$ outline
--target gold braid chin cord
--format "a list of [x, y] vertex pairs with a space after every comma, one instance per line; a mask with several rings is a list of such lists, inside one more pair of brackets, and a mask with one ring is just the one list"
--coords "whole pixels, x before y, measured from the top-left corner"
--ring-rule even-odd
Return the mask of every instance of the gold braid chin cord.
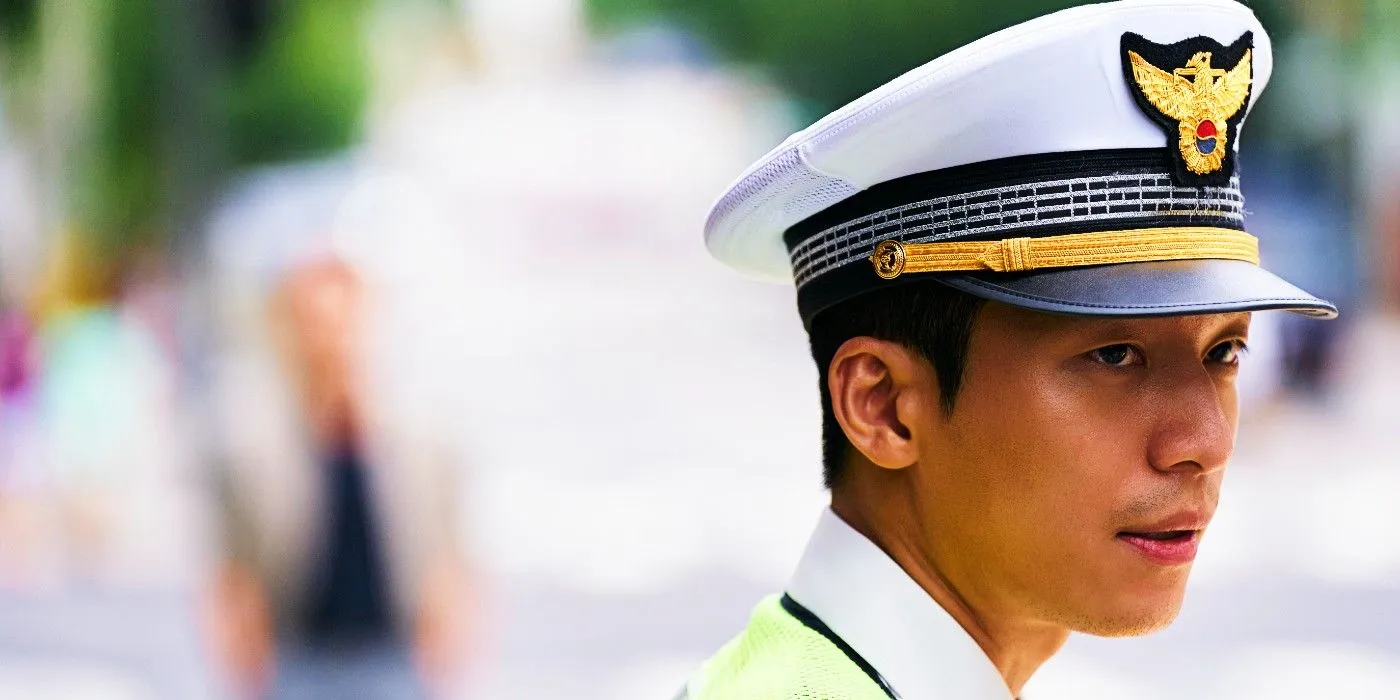
[[870, 258], [877, 274], [884, 279], [894, 279], [905, 273], [994, 271], [999, 272], [1021, 272], [1041, 269], [1173, 260], [1218, 259], [1240, 260], [1259, 265], [1258, 240], [1251, 235], [1237, 230], [1213, 227], [1170, 227], [1162, 228], [1075, 234], [1035, 238], [1016, 238], [997, 241], [910, 243], [887, 240], [877, 244]]

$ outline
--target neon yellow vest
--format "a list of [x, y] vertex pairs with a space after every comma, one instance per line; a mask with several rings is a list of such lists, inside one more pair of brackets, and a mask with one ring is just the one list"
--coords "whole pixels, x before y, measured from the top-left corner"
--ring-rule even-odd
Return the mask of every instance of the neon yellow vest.
[[891, 697], [875, 679], [833, 641], [783, 608], [780, 595], [765, 598], [754, 610], [747, 628], [702, 666], [680, 697], [690, 700], [887, 700]]

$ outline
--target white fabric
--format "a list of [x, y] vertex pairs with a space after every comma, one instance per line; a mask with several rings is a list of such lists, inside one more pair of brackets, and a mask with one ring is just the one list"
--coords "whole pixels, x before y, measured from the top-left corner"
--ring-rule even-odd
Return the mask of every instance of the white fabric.
[[997, 32], [906, 73], [795, 134], [752, 166], [714, 205], [706, 225], [706, 244], [717, 258], [740, 271], [774, 281], [789, 281], [792, 275], [782, 234], [788, 227], [868, 187], [903, 176], [1006, 157], [1085, 150], [1169, 147], [1167, 135], [1135, 104], [1122, 69], [1120, 49], [1124, 32], [1135, 32], [1158, 44], [1168, 44], [1203, 35], [1228, 46], [1249, 30], [1254, 33], [1252, 106], [1263, 90], [1273, 68], [1269, 38], [1250, 9], [1232, 0], [1122, 0], [1067, 9]]
[[1011, 700], [1011, 693], [995, 666], [966, 631], [883, 551], [829, 510], [825, 509], [787, 590], [789, 596], [809, 610], [878, 671], [901, 700]]

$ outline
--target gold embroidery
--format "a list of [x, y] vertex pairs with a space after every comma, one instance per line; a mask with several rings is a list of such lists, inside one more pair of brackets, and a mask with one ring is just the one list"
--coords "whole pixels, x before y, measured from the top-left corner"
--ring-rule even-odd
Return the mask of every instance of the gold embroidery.
[[870, 258], [877, 274], [884, 279], [894, 279], [905, 273], [994, 271], [999, 272], [1020, 272], [1039, 269], [1171, 260], [1228, 259], [1259, 263], [1257, 238], [1242, 231], [1212, 227], [1172, 227], [1165, 228], [1074, 234], [1036, 238], [1017, 238], [998, 241], [921, 243], [906, 243], [890, 240], [879, 242]]
[[[1252, 50], [1246, 50], [1240, 62], [1229, 71], [1211, 67], [1211, 52], [1197, 52], [1184, 66], [1169, 73], [1151, 64], [1136, 52], [1128, 51], [1134, 79], [1146, 99], [1165, 115], [1179, 122], [1179, 147], [1188, 169], [1199, 176], [1214, 172], [1222, 168], [1228, 142], [1227, 122], [1243, 108], [1252, 82]], [[1213, 150], [1207, 153], [1200, 148], [1214, 138]]]

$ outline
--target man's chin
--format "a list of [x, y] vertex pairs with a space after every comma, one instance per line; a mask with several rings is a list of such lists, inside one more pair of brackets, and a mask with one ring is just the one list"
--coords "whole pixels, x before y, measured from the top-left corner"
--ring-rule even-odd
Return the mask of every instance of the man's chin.
[[1152, 634], [1169, 626], [1179, 616], [1185, 591], [1169, 591], [1148, 598], [1136, 597], [1122, 605], [1116, 606], [1108, 610], [1100, 609], [1081, 616], [1070, 628], [1076, 632], [1102, 637], [1131, 637]]

